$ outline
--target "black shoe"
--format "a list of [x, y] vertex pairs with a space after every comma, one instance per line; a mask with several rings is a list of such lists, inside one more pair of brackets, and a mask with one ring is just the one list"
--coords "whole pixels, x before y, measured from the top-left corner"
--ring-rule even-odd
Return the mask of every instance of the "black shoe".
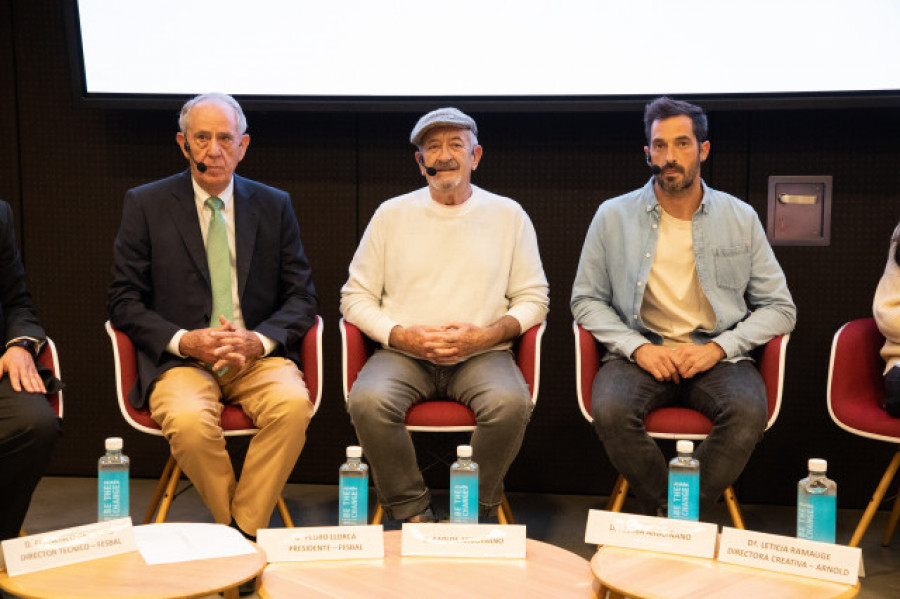
[[238, 594], [242, 597], [251, 595], [256, 592], [256, 588], [257, 578], [255, 577], [243, 583], [238, 586]]
[[438, 521], [430, 504], [426, 508], [417, 514], [406, 519], [405, 522], [410, 523], [433, 523]]

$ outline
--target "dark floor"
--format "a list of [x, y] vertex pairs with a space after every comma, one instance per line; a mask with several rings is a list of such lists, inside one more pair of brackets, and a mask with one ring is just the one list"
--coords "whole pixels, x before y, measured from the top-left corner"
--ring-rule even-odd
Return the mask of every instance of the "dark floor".
[[[603, 509], [606, 498], [589, 496], [510, 493], [508, 497], [518, 523], [526, 525], [528, 537], [562, 547], [589, 559], [595, 547], [583, 541], [588, 509]], [[36, 491], [25, 525], [30, 534], [90, 523], [96, 520], [96, 480], [89, 478], [48, 477], [43, 480]], [[866, 574], [861, 583], [860, 599], [900, 598], [900, 538], [892, 547], [884, 548], [879, 544], [888, 513], [879, 511], [862, 543]], [[296, 526], [324, 526], [337, 524], [337, 486], [289, 484], [285, 489], [284, 496]], [[795, 511], [793, 507], [779, 507], [756, 505], [742, 505], [747, 528], [777, 534], [794, 535]], [[173, 504], [168, 521], [212, 522], [211, 517], [194, 490], [183, 483], [184, 491]], [[156, 481], [145, 479], [133, 479], [131, 487], [132, 516], [136, 523], [140, 522]], [[838, 517], [838, 542], [848, 542], [861, 514], [860, 510], [840, 510]], [[723, 504], [715, 512], [703, 518], [723, 525], [732, 525]], [[435, 498], [436, 508], [446, 510], [446, 494], [437, 492]], [[385, 522], [386, 529], [399, 528], [399, 522]], [[280, 516], [273, 516], [272, 526], [281, 526]]]

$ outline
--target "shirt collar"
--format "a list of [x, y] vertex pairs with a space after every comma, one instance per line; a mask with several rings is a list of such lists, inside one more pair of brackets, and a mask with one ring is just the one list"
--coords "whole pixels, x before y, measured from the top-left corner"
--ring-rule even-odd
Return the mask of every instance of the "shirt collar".
[[[205, 205], [206, 199], [212, 196], [200, 187], [197, 181], [192, 176], [192, 184], [194, 192], [195, 202], [200, 209]], [[227, 186], [217, 197], [221, 199], [223, 203], [223, 210], [228, 210], [233, 198], [234, 186], [234, 179], [232, 175], [232, 178]]]
[[[645, 212], [658, 212], [662, 209], [657, 199], [653, 187], [655, 178], [651, 177], [644, 187], [642, 193], [645, 198]], [[703, 193], [700, 205], [698, 211], [705, 214], [708, 213], [709, 207], [708, 200], [709, 202], [710, 190], [705, 182], [701, 177], [701, 185]]]

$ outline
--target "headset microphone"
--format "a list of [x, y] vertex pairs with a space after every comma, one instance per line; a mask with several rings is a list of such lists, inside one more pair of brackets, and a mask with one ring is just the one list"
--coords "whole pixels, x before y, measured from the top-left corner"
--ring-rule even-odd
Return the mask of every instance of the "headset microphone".
[[204, 162], [194, 160], [190, 146], [188, 141], [185, 141], [183, 145], [184, 149], [187, 153], [190, 161], [196, 165], [198, 172], [203, 173], [208, 169]]
[[662, 168], [656, 165], [652, 164], [649, 153], [645, 153], [646, 162], [650, 169], [653, 175], [658, 175], [662, 172]]
[[430, 167], [426, 166], [423, 158], [420, 154], [419, 158], [419, 162], [424, 168], [426, 172], [429, 176], [435, 176], [437, 173], [437, 169], [434, 167]]

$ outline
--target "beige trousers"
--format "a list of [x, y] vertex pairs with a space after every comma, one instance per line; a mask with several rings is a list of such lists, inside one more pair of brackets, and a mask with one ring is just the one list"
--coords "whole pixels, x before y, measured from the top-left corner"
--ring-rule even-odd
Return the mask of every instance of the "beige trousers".
[[[268, 357], [257, 360], [239, 372], [231, 370], [220, 377], [198, 364], [171, 368], [159, 377], [150, 397], [151, 414], [170, 444], [173, 456], [194, 485], [217, 523], [230, 524], [232, 517], [244, 532], [255, 535], [258, 528], [266, 528], [277, 500], [303, 448], [306, 431], [313, 409], [302, 374], [293, 362], [281, 357]], [[259, 430], [250, 443], [239, 483], [236, 479], [220, 423], [220, 415], [226, 403], [239, 405]]]

